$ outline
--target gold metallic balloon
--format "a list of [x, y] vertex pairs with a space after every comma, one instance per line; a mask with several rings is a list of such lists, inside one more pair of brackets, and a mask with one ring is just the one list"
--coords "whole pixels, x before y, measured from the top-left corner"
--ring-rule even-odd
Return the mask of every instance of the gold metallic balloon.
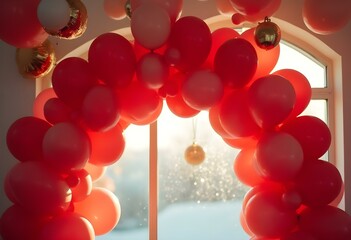
[[260, 48], [264, 49], [269, 50], [273, 48], [279, 44], [281, 37], [281, 32], [279, 26], [271, 21], [268, 17], [266, 17], [264, 22], [258, 24], [258, 25], [255, 30], [255, 39], [256, 43]]
[[195, 143], [194, 143], [188, 147], [185, 151], [184, 156], [185, 160], [190, 164], [195, 165], [201, 164], [205, 159], [205, 153], [203, 149], [200, 145], [198, 145]]
[[126, 14], [130, 19], [132, 15], [131, 3], [130, 0], [127, 0], [125, 4], [125, 10]]
[[18, 69], [21, 75], [26, 78], [33, 79], [43, 77], [49, 73], [54, 67], [56, 60], [54, 49], [52, 45], [49, 40], [47, 40], [39, 46], [32, 48], [18, 48], [16, 52], [16, 60]]
[[61, 29], [57, 31], [49, 30], [51, 29], [46, 29], [44, 28], [46, 32], [47, 32], [51, 35], [59, 38], [68, 39], [74, 39], [80, 37], [85, 31], [87, 27], [87, 19], [88, 21], [87, 11], [85, 5], [79, 0], [65, 0], [68, 2], [70, 9], [70, 19], [67, 25]]

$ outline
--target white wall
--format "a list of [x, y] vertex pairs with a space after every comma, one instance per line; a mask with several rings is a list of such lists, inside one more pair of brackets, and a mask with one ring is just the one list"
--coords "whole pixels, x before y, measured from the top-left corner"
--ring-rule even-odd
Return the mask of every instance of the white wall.
[[[24, 79], [18, 74], [15, 59], [16, 48], [8, 45], [0, 40], [0, 182], [3, 183], [6, 172], [17, 162], [9, 153], [6, 146], [6, 132], [11, 123], [20, 117], [30, 115], [33, 101], [35, 96], [35, 81]], [[351, 215], [351, 147], [351, 125], [351, 99], [349, 96], [351, 92], [351, 24], [349, 23], [347, 27], [335, 34], [327, 36], [321, 36], [314, 34], [308, 37], [313, 40], [313, 35], [322, 41], [341, 56], [342, 62], [342, 72], [335, 75], [337, 82], [335, 90], [338, 97], [338, 106], [341, 108], [336, 111], [340, 119], [337, 125], [339, 130], [343, 130], [340, 135], [340, 140], [344, 140], [344, 147], [337, 141], [338, 157], [338, 163], [345, 178], [346, 199], [345, 203], [346, 211]], [[105, 32], [129, 26], [129, 20], [115, 21], [110, 19], [104, 15], [102, 4], [104, 0], [85, 0], [84, 2], [87, 8], [89, 18], [87, 31], [81, 38], [69, 41], [51, 38], [56, 48], [56, 54], [59, 59], [82, 44]], [[302, 0], [282, 0], [282, 4], [275, 17], [286, 21], [308, 32], [308, 30], [303, 23], [302, 18]], [[219, 14], [216, 9], [214, 0], [203, 1], [191, 0], [184, 0], [184, 6], [183, 15], [193, 15], [205, 19]], [[6, 198], [2, 187], [0, 193], [0, 215], [11, 204]]]

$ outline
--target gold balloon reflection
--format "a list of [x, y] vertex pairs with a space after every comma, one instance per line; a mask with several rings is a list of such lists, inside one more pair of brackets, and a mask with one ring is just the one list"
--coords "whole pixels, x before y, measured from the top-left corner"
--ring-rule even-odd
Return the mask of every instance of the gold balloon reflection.
[[260, 48], [264, 49], [269, 50], [273, 48], [279, 44], [281, 37], [281, 31], [278, 25], [272, 22], [271, 21], [270, 19], [266, 17], [264, 21], [264, 22], [258, 24], [258, 25], [255, 30], [255, 39], [256, 43]]
[[190, 164], [195, 165], [201, 164], [205, 159], [205, 152], [201, 146], [196, 144], [197, 143], [194, 143], [188, 147], [185, 151], [184, 156], [185, 160]]
[[21, 75], [26, 78], [33, 79], [43, 77], [47, 75], [53, 68], [56, 62], [56, 59], [54, 49], [50, 41], [47, 40], [39, 46], [34, 48], [18, 48], [16, 52], [16, 60], [18, 69]]
[[79, 0], [65, 0], [68, 2], [70, 9], [70, 19], [67, 25], [61, 29], [57, 31], [54, 31], [49, 29], [45, 29], [45, 31], [51, 35], [59, 38], [68, 39], [74, 39], [80, 37], [85, 31], [87, 27], [87, 22], [88, 18], [87, 14], [87, 10], [84, 4]]

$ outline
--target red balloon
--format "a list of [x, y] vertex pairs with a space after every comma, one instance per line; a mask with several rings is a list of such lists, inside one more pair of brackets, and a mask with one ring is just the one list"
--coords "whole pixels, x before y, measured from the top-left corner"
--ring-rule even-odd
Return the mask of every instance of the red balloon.
[[71, 119], [72, 109], [65, 104], [61, 99], [57, 98], [51, 98], [45, 103], [44, 108], [44, 115], [46, 120], [52, 124], [56, 124], [62, 122], [68, 121]]
[[246, 221], [249, 228], [255, 235], [262, 237], [273, 238], [277, 238], [282, 236], [290, 232], [295, 227], [297, 223], [297, 219], [295, 211], [285, 208], [281, 201], [281, 194], [276, 192], [270, 191], [266, 191], [264, 192], [260, 192], [254, 195], [247, 203], [245, 211]]
[[[75, 186], [70, 186], [72, 193], [72, 201], [75, 202], [81, 201], [85, 199], [85, 198], [89, 196], [92, 190], [92, 179], [89, 173], [85, 169], [81, 169], [83, 170], [74, 171], [70, 174], [73, 175], [68, 177], [73, 177], [78, 179], [78, 184]], [[66, 181], [67, 183], [67, 179], [66, 177]]]
[[312, 207], [326, 205], [332, 202], [338, 195], [341, 189], [342, 185], [342, 179], [340, 174], [337, 168], [332, 164], [328, 162], [321, 160], [312, 160], [308, 161], [305, 161], [303, 166], [295, 180], [296, 184], [296, 190], [301, 194], [303, 204]]
[[276, 181], [288, 181], [293, 179], [299, 172], [302, 166], [303, 162], [303, 152], [301, 147], [298, 141], [293, 137], [289, 134], [281, 132], [277, 133], [268, 133], [262, 136], [257, 143], [257, 147], [255, 155], [255, 161], [257, 168], [261, 175], [271, 180]]
[[327, 151], [331, 143], [331, 134], [329, 129], [327, 125], [323, 121], [316, 117], [312, 116], [300, 116], [288, 122], [281, 127], [281, 130], [290, 134], [298, 140], [303, 150], [305, 160], [317, 159], [324, 155]]
[[[166, 59], [178, 69], [184, 72], [188, 71], [193, 70], [201, 66], [206, 60], [211, 49], [212, 39], [210, 30], [206, 23], [202, 19], [192, 16], [181, 17], [173, 26], [169, 40], [169, 49], [165, 52]], [[176, 54], [176, 58], [172, 55]]]
[[158, 105], [154, 111], [146, 118], [145, 119], [133, 122], [133, 124], [138, 125], [148, 125], [156, 121], [160, 115], [163, 109], [163, 101], [160, 97]]
[[227, 138], [223, 138], [224, 141], [230, 146], [234, 148], [240, 149], [247, 148], [251, 148], [256, 147], [257, 143], [258, 140], [256, 136], [251, 136], [253, 137], [234, 138], [231, 137]]
[[188, 118], [196, 116], [200, 111], [189, 106], [184, 100], [180, 92], [174, 96], [169, 96], [166, 98], [166, 102], [168, 107], [172, 113], [179, 117], [186, 118]]
[[240, 36], [240, 34], [232, 28], [225, 27], [223, 28], [219, 28], [212, 32], [212, 46], [207, 61], [211, 64], [213, 64], [215, 56], [216, 53], [220, 46], [228, 40], [236, 38]]
[[221, 102], [211, 107], [209, 111], [209, 120], [211, 125], [215, 132], [225, 139], [231, 138], [232, 137], [229, 133], [224, 130], [220, 122], [219, 116], [219, 112], [221, 104]]
[[247, 92], [244, 90], [236, 90], [225, 96], [221, 103], [219, 114], [219, 118], [222, 126], [224, 130], [228, 132], [233, 138], [248, 137], [255, 135], [260, 131], [260, 129], [254, 120], [249, 110], [247, 102]]
[[27, 211], [39, 215], [54, 215], [59, 213], [68, 209], [72, 196], [71, 191], [65, 181], [61, 178], [59, 174], [42, 162], [31, 162], [33, 161], [16, 164], [8, 173], [9, 183], [14, 197], [15, 197], [17, 203]]
[[117, 125], [113, 128], [105, 132], [88, 132], [91, 142], [91, 155], [89, 161], [89, 163], [100, 166], [106, 166], [111, 165], [120, 159], [124, 151], [125, 147], [125, 140], [122, 131], [121, 127]]
[[304, 231], [298, 230], [293, 232], [292, 232], [285, 236], [280, 239], [282, 240], [318, 240], [310, 234]]
[[292, 85], [294, 88], [296, 96], [296, 101], [293, 109], [288, 118], [288, 120], [290, 120], [294, 118], [300, 114], [305, 110], [309, 103], [312, 95], [312, 90], [309, 82], [307, 78], [301, 73], [295, 70], [291, 69], [283, 69], [275, 72], [272, 74], [281, 76], [288, 80]]
[[257, 64], [258, 60], [256, 52], [254, 48], [251, 43], [244, 39], [236, 38], [227, 41], [219, 47], [214, 59], [214, 69], [216, 73], [220, 76], [224, 84], [232, 88], [239, 88], [243, 87], [251, 80], [255, 73], [257, 68]]
[[163, 86], [169, 75], [169, 68], [165, 60], [162, 55], [155, 53], [151, 52], [146, 54], [139, 60], [137, 65], [136, 70], [137, 79], [143, 83], [146, 87], [153, 89], [157, 89]]
[[85, 60], [77, 57], [71, 57], [63, 60], [56, 66], [53, 72], [52, 79], [52, 84], [56, 94], [60, 99], [68, 105], [74, 108], [79, 108], [86, 94], [90, 89], [93, 86], [97, 83], [97, 79], [94, 76], [90, 66]]
[[119, 120], [120, 117], [118, 104], [117, 101], [117, 97], [114, 91], [110, 88], [106, 86], [102, 85], [98, 85], [91, 88], [87, 93], [83, 101], [81, 111], [83, 120], [85, 125], [90, 129], [94, 131], [105, 131], [115, 126]]
[[33, 240], [37, 240], [40, 231], [46, 219], [44, 217], [30, 214], [19, 206], [15, 205], [10, 206], [12, 207], [7, 208], [1, 217], [0, 226], [0, 236], [5, 240], [17, 240], [22, 239]]
[[351, 18], [351, 5], [350, 1], [340, 1], [336, 2], [332, 0], [305, 0], [303, 7], [303, 19], [305, 24], [309, 29], [315, 33], [319, 34], [326, 35], [334, 33], [338, 31], [348, 24]]
[[253, 161], [255, 152], [255, 148], [243, 148], [239, 153], [235, 159], [234, 164], [234, 172], [237, 178], [244, 184], [250, 186], [254, 186], [258, 185], [263, 182], [264, 182], [264, 180], [257, 171]]
[[299, 225], [301, 229], [306, 232], [311, 234], [314, 238], [312, 239], [325, 240], [331, 240], [329, 239], [338, 240], [342, 240], [351, 239], [351, 216], [344, 211], [338, 208], [326, 205], [322, 207], [316, 208], [305, 208], [300, 215], [300, 220]]
[[107, 169], [107, 167], [105, 166], [99, 166], [92, 164], [88, 162], [85, 166], [84, 168], [90, 175], [93, 182], [95, 182], [101, 178], [105, 173]]
[[282, 77], [277, 75], [268, 75], [257, 80], [253, 82], [248, 91], [248, 102], [250, 110], [257, 124], [261, 127], [265, 129], [272, 129], [276, 126], [284, 121], [291, 113], [293, 109], [294, 105], [296, 101], [296, 95], [293, 87], [289, 81]]
[[74, 205], [74, 211], [88, 220], [92, 225], [95, 231], [95, 235], [102, 235], [107, 233], [111, 231], [118, 223], [120, 218], [121, 210], [119, 201], [117, 197], [111, 192], [105, 189], [101, 188], [93, 188], [91, 194], [84, 200], [80, 202], [76, 202]]
[[0, 30], [0, 39], [18, 48], [33, 48], [38, 46], [42, 43], [47, 39], [48, 35], [43, 28], [40, 23], [37, 16], [37, 10], [40, 0], [34, 0], [30, 1], [24, 0], [17, 0], [15, 1], [1, 1], [0, 8], [0, 21], [2, 24]]
[[22, 162], [27, 161], [37, 161], [43, 159], [42, 145], [44, 136], [51, 126], [50, 124], [43, 120], [35, 117], [24, 117], [19, 119], [12, 123], [7, 132], [6, 139], [7, 146], [12, 155]]
[[104, 81], [108, 85], [119, 88], [125, 87], [131, 83], [134, 74], [136, 63], [136, 58], [131, 43], [121, 35], [114, 33], [106, 33], [99, 36], [94, 40], [90, 46], [88, 53], [88, 59], [90, 66], [92, 70], [100, 80]]
[[121, 112], [120, 112], [122, 119], [132, 123], [139, 122], [149, 118], [152, 114], [158, 110], [160, 98], [158, 94], [155, 90], [145, 87], [141, 82], [137, 81], [133, 81], [129, 86], [125, 88], [118, 92], [118, 100], [120, 104], [120, 108]]
[[184, 101], [191, 107], [198, 110], [206, 110], [210, 108], [216, 104], [220, 101], [224, 94], [224, 87], [222, 82], [217, 74], [211, 71], [207, 70], [198, 70], [189, 74], [189, 76], [184, 80], [181, 91]]
[[89, 221], [83, 217], [79, 216], [78, 214], [72, 213], [67, 213], [60, 215], [56, 216], [45, 224], [42, 229], [39, 236], [38, 240], [60, 240], [64, 239], [85, 240], [91, 240], [95, 239], [95, 235], [93, 227]]
[[34, 101], [33, 106], [32, 113], [33, 111], [33, 116], [41, 119], [46, 120], [46, 118], [44, 114], [44, 107], [47, 101], [52, 98], [57, 98], [57, 96], [53, 88], [47, 88], [39, 93], [36, 97]]
[[64, 172], [68, 172], [71, 170], [78, 170], [82, 169], [88, 160], [90, 156], [91, 150], [91, 145], [90, 140], [87, 134], [79, 127], [72, 123], [67, 122], [63, 122], [55, 125], [49, 129], [46, 133], [44, 137], [43, 144], [43, 148], [44, 160], [52, 166], [58, 171]]
[[280, 54], [280, 47], [279, 43], [275, 48], [271, 49], [268, 51], [259, 47], [256, 42], [255, 39], [255, 29], [257, 28], [252, 28], [247, 30], [241, 34], [241, 38], [243, 38], [250, 42], [255, 49], [258, 57], [257, 68], [256, 72], [252, 78], [253, 82], [254, 81], [259, 78], [267, 75], [273, 70], [278, 61]]

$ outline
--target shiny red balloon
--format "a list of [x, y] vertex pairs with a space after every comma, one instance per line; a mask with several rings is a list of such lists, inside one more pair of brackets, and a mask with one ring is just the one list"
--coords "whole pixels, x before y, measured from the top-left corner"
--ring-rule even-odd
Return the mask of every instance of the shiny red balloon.
[[337, 168], [332, 164], [328, 162], [321, 160], [311, 160], [309, 161], [305, 161], [304, 164], [295, 180], [296, 184], [296, 189], [300, 194], [302, 198], [302, 203], [308, 206], [313, 207], [326, 205], [332, 202], [339, 194], [342, 187], [342, 179], [340, 174]]
[[7, 132], [6, 139], [7, 146], [12, 155], [22, 162], [27, 161], [38, 161], [43, 159], [42, 145], [44, 136], [51, 126], [50, 124], [43, 120], [35, 117], [22, 117], [11, 124]]
[[312, 89], [310, 84], [307, 78], [301, 73], [293, 69], [283, 69], [275, 72], [272, 74], [281, 76], [288, 80], [292, 85], [294, 88], [296, 96], [296, 101], [293, 109], [288, 118], [288, 120], [290, 120], [301, 114], [306, 108], [308, 105], [311, 99], [312, 93]]
[[5, 240], [15, 240], [22, 239], [33, 240], [37, 240], [41, 229], [45, 222], [46, 218], [44, 217], [28, 213], [26, 210], [17, 205], [13, 205], [6, 209], [3, 213], [1, 217], [0, 226], [0, 236]]
[[331, 240], [329, 239], [338, 240], [342, 240], [351, 239], [351, 216], [344, 211], [338, 208], [326, 205], [322, 207], [316, 208], [307, 208], [301, 212], [300, 216], [299, 225], [300, 229], [310, 234], [315, 238], [312, 239], [325, 240]]
[[83, 217], [77, 214], [73, 213], [66, 213], [61, 215], [56, 216], [45, 224], [42, 229], [39, 236], [38, 240], [60, 240], [64, 239], [85, 240], [91, 240], [95, 239], [95, 235], [93, 227], [89, 221]]
[[97, 83], [97, 79], [94, 75], [92, 70], [88, 63], [83, 59], [76, 57], [71, 57], [63, 60], [56, 66], [53, 72], [52, 78], [52, 82], [53, 88], [58, 97], [65, 103], [73, 108], [78, 109], [81, 105], [86, 94], [90, 89], [93, 86]]
[[5, 41], [5, 42], [18, 48], [33, 48], [38, 46], [42, 43], [47, 39], [48, 35], [43, 28], [40, 23], [37, 16], [37, 10], [40, 0], [34, 0], [30, 1], [24, 0], [17, 0], [15, 1], [1, 1], [0, 8], [0, 23], [1, 21], [0, 36], [1, 40]]
[[98, 85], [91, 88], [87, 93], [84, 99], [82, 104], [81, 111], [82, 119], [85, 125], [90, 129], [94, 131], [105, 131], [115, 126], [119, 120], [120, 116], [119, 109], [117, 101], [117, 97], [114, 91], [110, 88], [106, 86], [102, 85]]
[[250, 112], [247, 102], [247, 92], [244, 90], [236, 90], [225, 96], [221, 103], [219, 114], [219, 118], [222, 126], [224, 130], [230, 134], [233, 138], [248, 137], [255, 135], [260, 131], [260, 129], [254, 120]]
[[[175, 65], [176, 68], [184, 72], [190, 71], [195, 69], [201, 66], [206, 60], [211, 49], [212, 39], [210, 30], [206, 23], [202, 19], [192, 16], [187, 16], [181, 18], [176, 21], [172, 28], [171, 34], [169, 40], [169, 47], [165, 54], [167, 61]], [[175, 53], [176, 57], [173, 56]]]
[[265, 129], [272, 129], [285, 120], [291, 113], [294, 107], [296, 100], [296, 95], [294, 89], [292, 85], [289, 81], [282, 77], [277, 75], [268, 75], [257, 80], [253, 82], [248, 91], [248, 104], [251, 112], [255, 120], [259, 126]]
[[125, 141], [121, 127], [115, 125], [115, 127], [105, 132], [95, 132], [89, 131], [88, 134], [90, 138], [91, 142], [91, 157], [90, 155], [89, 163], [100, 166], [105, 166], [110, 165], [114, 163], [119, 160], [123, 153], [125, 148]]
[[114, 33], [104, 33], [96, 38], [92, 43], [89, 48], [88, 55], [88, 60], [90, 67], [97, 77], [108, 85], [114, 87], [120, 88], [125, 87], [131, 83], [135, 70], [136, 62], [136, 58], [131, 43], [121, 35]]
[[59, 174], [42, 162], [35, 162], [31, 161], [29, 162], [20, 163], [16, 165], [8, 172], [9, 184], [16, 202], [28, 212], [34, 214], [50, 216], [57, 214], [68, 209], [70, 203], [72, 198], [72, 194], [66, 182], [61, 178]]
[[44, 108], [44, 115], [46, 120], [52, 124], [56, 124], [60, 122], [70, 121], [71, 119], [72, 109], [64, 103], [61, 99], [57, 98], [51, 98], [45, 103]]
[[49, 129], [46, 133], [44, 137], [43, 144], [43, 150], [44, 160], [58, 171], [63, 172], [68, 172], [71, 170], [78, 170], [83, 169], [90, 156], [91, 150], [91, 145], [90, 140], [86, 132], [76, 125], [72, 123], [67, 122], [63, 122], [55, 125]]
[[257, 144], [257, 148], [255, 154], [255, 163], [260, 174], [265, 177], [271, 180], [276, 181], [288, 181], [293, 179], [299, 172], [302, 166], [303, 162], [303, 152], [301, 147], [298, 141], [294, 137], [286, 133], [281, 132], [277, 133], [268, 133], [263, 135], [259, 140]]
[[288, 122], [281, 127], [281, 130], [290, 134], [298, 140], [303, 150], [305, 160], [317, 159], [324, 155], [327, 151], [331, 143], [331, 133], [327, 124], [320, 119], [314, 116], [300, 116]]
[[214, 59], [214, 69], [216, 73], [220, 76], [224, 84], [229, 87], [234, 88], [242, 88], [251, 80], [255, 73], [257, 68], [258, 60], [256, 52], [254, 48], [251, 43], [244, 39], [239, 38], [235, 38], [227, 41], [219, 47]]

